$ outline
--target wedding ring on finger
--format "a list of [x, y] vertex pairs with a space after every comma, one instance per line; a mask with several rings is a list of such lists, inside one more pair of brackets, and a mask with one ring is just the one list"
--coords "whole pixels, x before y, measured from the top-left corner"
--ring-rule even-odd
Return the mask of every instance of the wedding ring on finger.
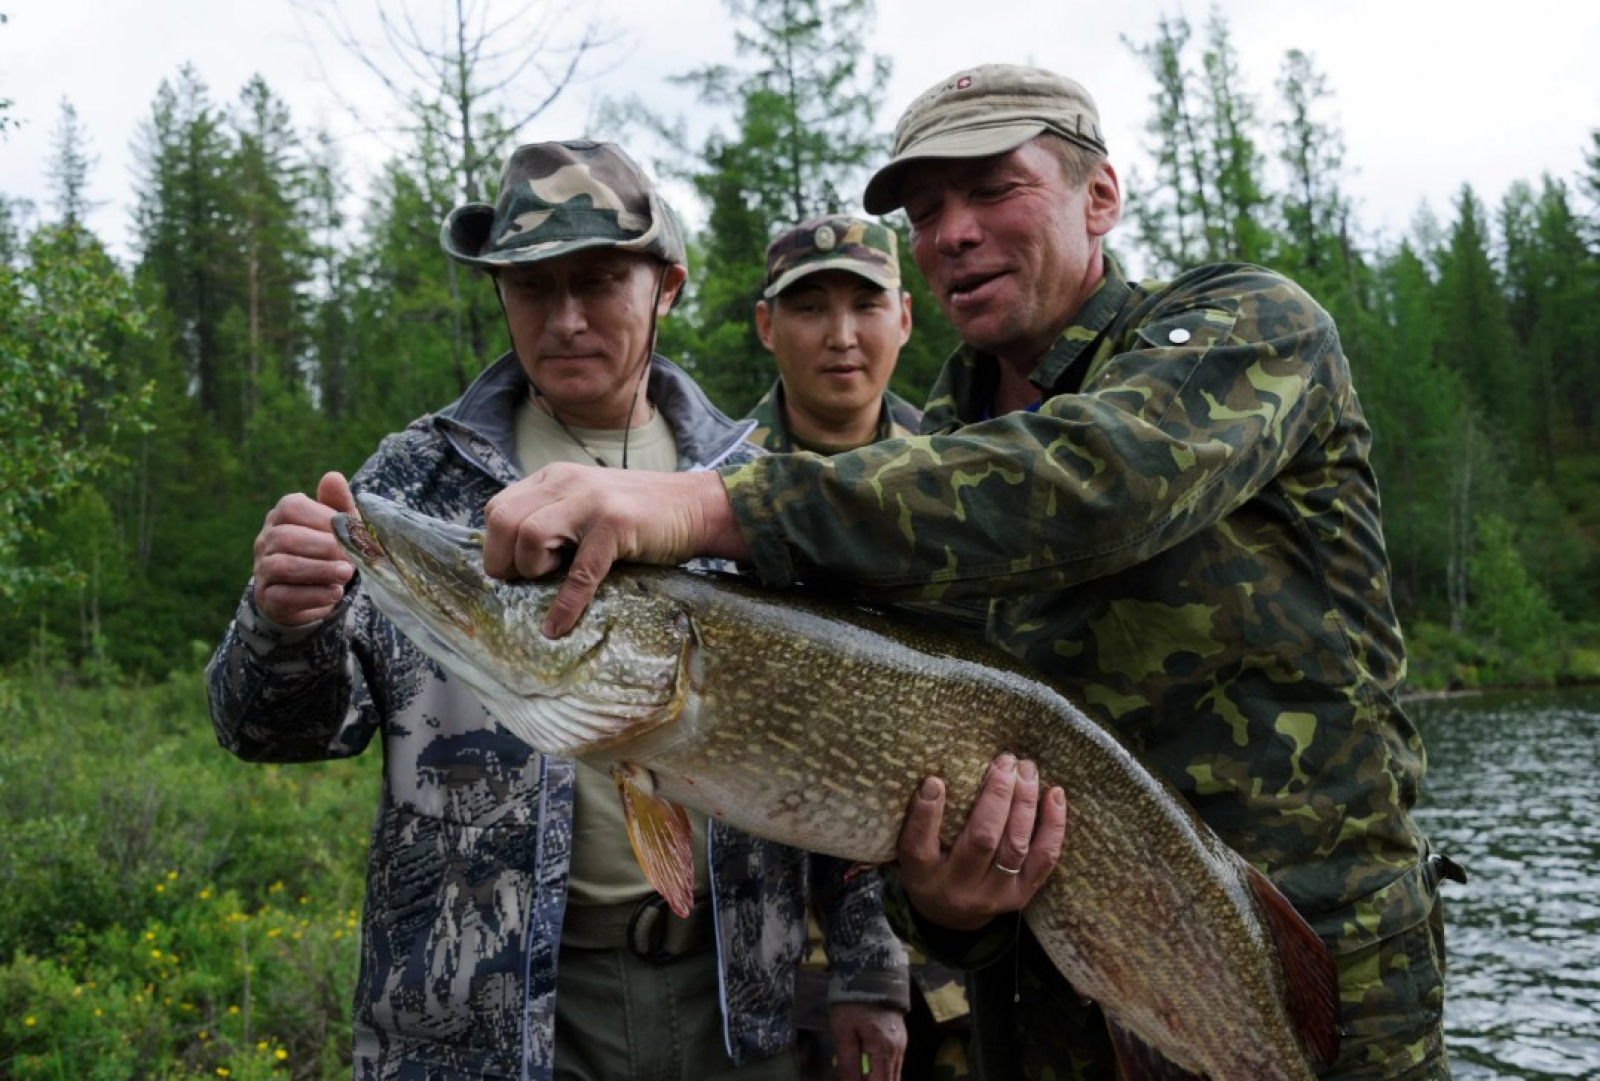
[[997, 860], [991, 865], [1003, 874], [1015, 876], [1021, 874], [1021, 868], [1016, 868], [1006, 867]]

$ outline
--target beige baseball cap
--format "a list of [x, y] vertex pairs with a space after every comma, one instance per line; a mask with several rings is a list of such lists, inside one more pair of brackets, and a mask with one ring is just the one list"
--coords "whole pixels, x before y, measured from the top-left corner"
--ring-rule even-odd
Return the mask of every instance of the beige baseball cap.
[[896, 125], [892, 160], [876, 172], [866, 186], [862, 204], [869, 213], [882, 214], [901, 207], [900, 186], [905, 168], [913, 162], [930, 159], [986, 157], [1008, 152], [1047, 130], [1103, 155], [1107, 152], [1095, 103], [1085, 88], [1075, 81], [1044, 69], [1006, 64], [992, 64], [965, 69], [936, 84], [913, 101]]

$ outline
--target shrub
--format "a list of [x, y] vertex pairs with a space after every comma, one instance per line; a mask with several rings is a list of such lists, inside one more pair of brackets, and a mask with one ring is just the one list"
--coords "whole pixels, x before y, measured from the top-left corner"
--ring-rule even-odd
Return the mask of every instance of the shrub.
[[349, 1069], [349, 1000], [356, 974], [359, 909], [378, 764], [356, 761], [279, 767], [241, 763], [216, 746], [196, 674], [149, 687], [92, 689], [0, 679], [0, 721], [9, 737], [0, 747], [0, 809], [7, 826], [0, 848], [0, 1016], [0, 1077], [343, 1078]]

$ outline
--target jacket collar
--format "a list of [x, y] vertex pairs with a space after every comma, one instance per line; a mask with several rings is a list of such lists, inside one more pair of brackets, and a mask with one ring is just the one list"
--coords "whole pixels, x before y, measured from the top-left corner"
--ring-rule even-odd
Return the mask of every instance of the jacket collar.
[[[519, 478], [515, 445], [515, 409], [527, 394], [528, 380], [513, 352], [506, 352], [482, 373], [458, 400], [437, 413], [434, 422], [448, 433], [457, 449], [494, 476], [508, 482]], [[722, 413], [686, 373], [660, 355], [652, 356], [647, 395], [673, 428], [678, 445], [680, 470], [715, 467], [739, 446], [754, 422], [734, 421]], [[486, 443], [493, 453], [485, 453], [481, 445]]]

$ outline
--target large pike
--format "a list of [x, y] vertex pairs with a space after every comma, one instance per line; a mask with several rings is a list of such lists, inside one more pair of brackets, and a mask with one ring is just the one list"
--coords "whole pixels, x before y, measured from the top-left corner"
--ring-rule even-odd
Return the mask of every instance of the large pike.
[[892, 860], [901, 819], [922, 778], [938, 774], [947, 784], [946, 843], [954, 839], [993, 755], [1008, 750], [1039, 764], [1041, 785], [1062, 785], [1069, 805], [1069, 833], [1062, 860], [1023, 914], [1036, 937], [1072, 986], [1104, 1007], [1129, 1075], [1171, 1077], [1150, 1069], [1146, 1053], [1214, 1081], [1304, 1081], [1338, 1053], [1335, 973], [1324, 946], [1265, 877], [1227, 847], [1113, 737], [1054, 689], [1002, 654], [922, 631], [863, 610], [750, 587], [728, 576], [646, 567], [614, 567], [573, 633], [551, 641], [538, 631], [557, 582], [503, 582], [484, 575], [480, 533], [416, 514], [384, 499], [361, 496], [358, 516], [339, 516], [334, 525], [376, 604], [431, 657], [474, 689], [500, 722], [539, 751], [610, 769], [620, 780], [635, 848], [653, 883], [682, 911], [689, 893], [686, 827], [676, 805], [690, 806], [754, 834], [867, 864]]

